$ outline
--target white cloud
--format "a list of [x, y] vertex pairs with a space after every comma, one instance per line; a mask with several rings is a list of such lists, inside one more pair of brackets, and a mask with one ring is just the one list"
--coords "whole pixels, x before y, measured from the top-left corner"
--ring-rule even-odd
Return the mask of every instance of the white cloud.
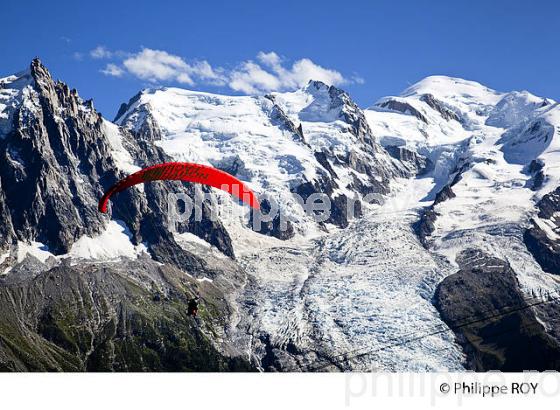
[[150, 81], [162, 81], [175, 80], [181, 83], [192, 84], [194, 83], [187, 71], [188, 71], [188, 66], [182, 58], [168, 53], [164, 51], [148, 49], [143, 49], [141, 52], [126, 59], [123, 64], [130, 73], [142, 79]]
[[217, 85], [225, 85], [226, 83], [224, 74], [224, 70], [221, 68], [214, 69], [207, 61], [203, 60], [204, 61], [197, 61], [191, 65], [192, 74], [201, 79], [204, 80], [210, 84]]
[[360, 84], [360, 85], [365, 83], [365, 79], [363, 77], [356, 75], [354, 75], [351, 80], [352, 82], [356, 84]]
[[309, 59], [305, 58], [295, 61], [289, 68], [283, 65], [282, 58], [273, 52], [261, 52], [257, 55], [257, 59], [260, 64], [250, 61], [244, 62], [235, 70], [230, 75], [230, 80], [229, 85], [233, 90], [250, 93], [290, 90], [302, 87], [310, 80], [318, 80], [326, 83], [330, 85], [339, 85], [349, 82], [342, 74], [337, 71], [319, 66]]
[[219, 73], [214, 70], [208, 62], [204, 61], [195, 62], [190, 64], [180, 57], [161, 50], [155, 50], [146, 48], [141, 51], [127, 58], [123, 61], [123, 65], [128, 72], [141, 79], [153, 82], [164, 81], [175, 81], [182, 84], [195, 85], [195, 79], [206, 80], [210, 82], [215, 82], [219, 83], [223, 81]]
[[156, 83], [167, 82], [174, 82], [191, 86], [199, 84], [226, 86], [233, 90], [249, 94], [259, 94], [274, 91], [281, 91], [297, 89], [307, 84], [308, 80], [319, 80], [331, 85], [340, 85], [346, 83], [363, 83], [362, 79], [356, 76], [348, 80], [338, 71], [320, 66], [307, 58], [303, 58], [294, 62], [290, 65], [285, 63], [284, 59], [274, 52], [259, 52], [255, 61], [251, 60], [244, 61], [231, 70], [213, 67], [206, 61], [187, 61], [182, 57], [160, 50], [145, 48], [136, 53], [126, 53], [122, 51], [111, 51], [102, 46], [98, 46], [89, 53], [92, 58], [109, 58], [122, 61], [118, 64], [112, 63], [108, 64], [100, 71], [106, 75], [118, 77], [128, 74], [143, 80]]
[[113, 56], [113, 52], [109, 50], [104, 46], [98, 45], [100, 46], [98, 46], [89, 52], [90, 56], [95, 59], [103, 59], [110, 58]]
[[229, 87], [234, 90], [243, 92], [249, 94], [254, 94], [263, 91], [277, 90], [281, 88], [281, 82], [275, 75], [270, 73], [254, 62], [249, 61], [241, 64], [240, 68], [234, 71], [230, 74]]
[[275, 66], [280, 64], [281, 60], [279, 56], [274, 52], [270, 52], [266, 53], [262, 51], [258, 53], [257, 58], [260, 62], [266, 65], [271, 66]]
[[124, 75], [124, 71], [122, 68], [115, 64], [111, 63], [108, 63], [104, 69], [100, 70], [102, 73], [109, 76], [120, 77]]

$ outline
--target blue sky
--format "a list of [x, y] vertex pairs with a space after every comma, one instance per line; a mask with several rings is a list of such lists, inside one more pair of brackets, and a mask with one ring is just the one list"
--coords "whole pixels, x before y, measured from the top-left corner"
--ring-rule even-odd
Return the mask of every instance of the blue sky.
[[113, 118], [120, 103], [127, 100], [140, 89], [159, 85], [235, 94], [294, 88], [309, 75], [316, 75], [337, 84], [348, 91], [361, 106], [369, 106], [381, 96], [399, 93], [409, 85], [428, 75], [441, 74], [476, 80], [498, 90], [526, 89], [538, 95], [560, 100], [558, 28], [560, 24], [560, 2], [552, 1], [327, 1], [184, 1], [99, 1], [91, 3], [65, 1], [51, 2], [7, 0], [3, 2], [2, 37], [0, 44], [0, 75], [7, 75], [25, 68], [34, 56], [39, 56], [54, 75], [80, 91], [81, 97], [94, 99], [96, 107], [108, 118]]

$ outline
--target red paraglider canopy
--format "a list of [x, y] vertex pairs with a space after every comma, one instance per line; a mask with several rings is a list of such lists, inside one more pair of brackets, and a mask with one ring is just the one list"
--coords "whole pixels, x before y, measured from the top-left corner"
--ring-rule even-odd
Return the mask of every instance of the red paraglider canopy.
[[254, 193], [242, 182], [228, 173], [209, 166], [194, 163], [176, 162], [159, 164], [155, 165], [136, 172], [121, 180], [110, 188], [103, 196], [99, 202], [98, 207], [99, 211], [103, 213], [107, 213], [107, 205], [110, 198], [113, 194], [120, 192], [134, 185], [151, 181], [162, 180], [177, 180], [189, 182], [205, 184], [225, 191], [237, 197], [255, 209], [259, 209], [260, 205]]

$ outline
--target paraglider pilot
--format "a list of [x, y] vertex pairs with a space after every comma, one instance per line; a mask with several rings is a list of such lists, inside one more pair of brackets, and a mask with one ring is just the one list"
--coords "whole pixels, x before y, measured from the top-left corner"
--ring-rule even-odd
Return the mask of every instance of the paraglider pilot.
[[198, 311], [198, 297], [196, 297], [189, 300], [188, 305], [187, 312], [189, 316], [193, 316], [195, 318], [197, 317]]

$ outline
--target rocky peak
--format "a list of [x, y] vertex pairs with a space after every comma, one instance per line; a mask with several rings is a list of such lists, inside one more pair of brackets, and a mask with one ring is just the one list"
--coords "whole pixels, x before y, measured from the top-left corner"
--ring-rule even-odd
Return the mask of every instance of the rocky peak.
[[115, 123], [121, 123], [123, 118], [122, 118], [133, 105], [138, 101], [139, 101], [144, 91], [140, 91], [135, 95], [131, 98], [129, 100], [127, 103], [122, 103], [119, 108], [114, 120]]
[[55, 253], [67, 251], [75, 239], [81, 235], [98, 233], [103, 225], [101, 217], [90, 208], [101, 191], [98, 172], [110, 172], [113, 165], [108, 144], [100, 139], [102, 119], [95, 111], [84, 107], [75, 90], [70, 90], [64, 83], [54, 82], [49, 72], [37, 58], [30, 63], [29, 76], [33, 79], [25, 86], [20, 98], [12, 101], [12, 121], [5, 136], [0, 142], [0, 154], [4, 157], [0, 164], [0, 177], [7, 206], [10, 210], [9, 219], [14, 229], [15, 238], [1, 238], [6, 242], [12, 240], [39, 240]]
[[378, 148], [374, 142], [373, 138], [373, 134], [363, 112], [359, 107], [352, 99], [347, 92], [334, 86], [330, 86], [320, 81], [312, 80], [301, 90], [315, 97], [313, 103], [303, 111], [303, 118], [313, 119], [314, 113], [331, 113], [332, 116], [345, 122], [351, 126], [351, 131], [361, 143], [364, 143], [371, 148]]
[[[7, 234], [0, 237], [0, 247], [5, 248], [18, 241], [36, 241], [42, 243], [51, 253], [60, 254], [68, 252], [74, 243], [83, 236], [95, 236], [104, 231], [109, 219], [97, 211], [97, 201], [108, 187], [138, 167], [134, 163], [145, 166], [168, 160], [163, 153], [153, 146], [148, 146], [102, 118], [93, 107], [93, 103], [82, 101], [77, 92], [62, 82], [55, 82], [48, 71], [38, 59], [33, 59], [28, 74], [31, 79], [22, 90], [11, 90], [13, 95], [19, 92], [19, 98], [10, 100], [11, 123], [0, 143], [0, 198], [2, 203], [1, 212]], [[159, 253], [150, 248], [155, 258], [162, 257], [185, 268], [188, 264], [179, 260], [192, 260], [184, 254], [166, 229], [148, 229], [150, 224], [142, 222], [149, 216], [155, 226], [166, 226], [163, 210], [167, 208], [167, 192], [172, 187], [153, 184], [143, 192], [134, 188], [114, 199], [113, 218], [122, 220], [128, 225], [135, 243], [145, 242], [166, 250]], [[204, 220], [208, 229], [204, 230], [194, 223], [190, 227], [227, 254], [233, 256], [229, 237], [220, 224]], [[11, 77], [12, 81], [4, 86], [9, 87], [19, 78]], [[123, 157], [128, 158], [129, 163], [123, 164]]]

